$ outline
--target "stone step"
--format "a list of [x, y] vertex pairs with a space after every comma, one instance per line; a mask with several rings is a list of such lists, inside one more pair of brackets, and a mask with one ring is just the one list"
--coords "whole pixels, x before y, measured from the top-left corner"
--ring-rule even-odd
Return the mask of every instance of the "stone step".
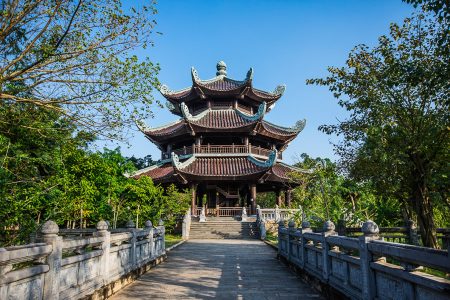
[[223, 220], [218, 221], [214, 220], [215, 221], [199, 222], [192, 222], [191, 226], [189, 239], [253, 239], [258, 237], [258, 232], [257, 227], [255, 222], [243, 222], [232, 220]]

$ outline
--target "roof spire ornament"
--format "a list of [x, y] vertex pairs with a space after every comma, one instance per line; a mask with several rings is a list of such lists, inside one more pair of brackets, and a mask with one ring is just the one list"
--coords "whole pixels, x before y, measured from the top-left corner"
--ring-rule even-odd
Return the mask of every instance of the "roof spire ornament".
[[216, 76], [227, 76], [227, 71], [226, 73], [227, 66], [225, 62], [223, 61], [219, 61], [216, 66], [217, 69]]

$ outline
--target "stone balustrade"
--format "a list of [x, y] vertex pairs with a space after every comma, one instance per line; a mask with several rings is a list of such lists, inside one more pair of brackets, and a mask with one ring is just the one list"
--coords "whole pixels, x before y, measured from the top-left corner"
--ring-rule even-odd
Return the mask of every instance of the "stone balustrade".
[[364, 223], [361, 229], [362, 235], [356, 238], [342, 236], [338, 236], [334, 224], [328, 220], [324, 225], [323, 231], [319, 233], [313, 233], [308, 222], [303, 222], [302, 228], [295, 228], [295, 223], [291, 220], [286, 229], [284, 222], [280, 222], [278, 233], [278, 255], [289, 262], [303, 276], [327, 289], [339, 292], [352, 299], [450, 299], [450, 281], [443, 278], [418, 271], [424, 268], [450, 273], [450, 260], [449, 251], [428, 248], [384, 241], [379, 235], [379, 228], [372, 220]]
[[65, 230], [61, 236], [57, 223], [48, 220], [42, 227], [41, 234], [37, 237], [38, 243], [4, 248], [0, 248], [0, 299], [79, 299], [91, 295], [95, 295], [96, 299], [104, 299], [165, 258], [165, 229], [161, 221], [155, 228], [150, 221], [145, 222], [145, 229], [136, 229], [133, 222], [128, 223], [126, 228], [114, 233], [108, 232], [108, 224], [101, 220], [97, 225], [96, 230]]
[[266, 221], [274, 221], [278, 222], [282, 220], [288, 220], [292, 218], [295, 214], [297, 214], [301, 213], [301, 209], [288, 209], [290, 208], [280, 209], [277, 204], [275, 208], [258, 208], [257, 210], [257, 214], [260, 219]]

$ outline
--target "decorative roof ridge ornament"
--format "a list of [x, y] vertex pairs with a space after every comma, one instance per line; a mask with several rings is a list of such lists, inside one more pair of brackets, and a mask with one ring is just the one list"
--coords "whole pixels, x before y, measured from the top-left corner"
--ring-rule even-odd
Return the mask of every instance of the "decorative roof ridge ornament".
[[183, 168], [187, 166], [193, 162], [193, 161], [197, 158], [193, 155], [185, 161], [184, 162], [180, 162], [180, 159], [178, 155], [173, 152], [171, 154], [171, 159], [173, 167], [178, 170]]
[[277, 125], [267, 121], [264, 121], [264, 123], [268, 125], [276, 128], [282, 130], [287, 131], [293, 133], [298, 133], [300, 132], [305, 128], [306, 124], [306, 119], [304, 119], [296, 122], [294, 126], [290, 127], [286, 127]]
[[279, 84], [271, 94], [275, 96], [278, 96], [283, 95], [286, 89], [286, 85], [285, 84], [281, 84], [280, 86]]
[[163, 129], [168, 127], [179, 123], [179, 122], [183, 120], [181, 119], [174, 121], [167, 124], [156, 127], [151, 127], [146, 124], [143, 120], [136, 120], [135, 123], [139, 130], [144, 133], [146, 132], [150, 132]]
[[211, 110], [210, 108], [194, 116], [189, 112], [189, 109], [187, 105], [183, 102], [180, 105], [180, 109], [184, 118], [188, 121], [197, 121], [203, 118], [206, 114], [210, 112]]
[[249, 82], [252, 81], [253, 77], [253, 69], [251, 66], [250, 68], [246, 75], [245, 82]]
[[221, 61], [218, 62], [216, 66], [217, 70], [216, 75], [217, 77], [221, 76], [222, 77], [226, 77], [227, 75], [227, 70], [226, 72], [227, 66], [225, 62], [221, 60]]
[[191, 90], [192, 87], [188, 87], [180, 90], [175, 91], [170, 89], [167, 84], [162, 84], [157, 87], [157, 88], [162, 95], [164, 96], [168, 95], [166, 96], [174, 95], [179, 93], [184, 92], [188, 90]]
[[264, 116], [266, 111], [267, 105], [268, 104], [264, 101], [259, 105], [258, 110], [255, 114], [251, 115], [249, 115], [243, 112], [236, 108], [235, 109], [235, 110], [241, 117], [245, 119], [253, 122], [254, 121], [261, 120]]
[[144, 132], [148, 131], [152, 129], [144, 122], [146, 121], [140, 120], [135, 120], [135, 124], [141, 132], [146, 133]]
[[255, 158], [251, 155], [248, 155], [247, 158], [249, 161], [257, 165], [258, 166], [265, 168], [267, 168], [271, 167], [275, 165], [277, 161], [277, 156], [278, 152], [275, 148], [273, 151], [271, 151], [269, 155], [267, 160], [263, 161], [261, 161]]
[[193, 67], [191, 67], [191, 74], [193, 82], [198, 82], [202, 80], [199, 78], [197, 70]]

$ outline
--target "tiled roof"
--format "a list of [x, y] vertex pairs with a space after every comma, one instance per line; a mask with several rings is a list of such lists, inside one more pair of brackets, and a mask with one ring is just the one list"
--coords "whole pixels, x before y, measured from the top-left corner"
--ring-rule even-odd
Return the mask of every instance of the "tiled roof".
[[206, 113], [203, 117], [197, 120], [191, 122], [191, 123], [201, 127], [221, 129], [237, 128], [241, 127], [255, 123], [255, 121], [251, 121], [242, 117], [233, 109], [227, 109], [223, 110], [211, 110]]
[[152, 178], [152, 179], [156, 181], [160, 180], [164, 178], [168, 178], [174, 174], [174, 169], [171, 163], [169, 163], [164, 165], [153, 168], [145, 172], [139, 174], [135, 176], [132, 176], [136, 179], [137, 179], [143, 176], [148, 176]]
[[166, 88], [160, 88], [160, 91], [166, 98], [175, 100], [182, 99], [186, 98], [194, 94], [196, 93], [192, 87], [185, 88], [181, 90], [175, 91], [173, 91], [169, 90], [167, 86], [162, 86]]
[[246, 85], [248, 83], [245, 81], [238, 81], [230, 79], [226, 77], [223, 77], [216, 80], [212, 80], [209, 82], [197, 82], [198, 85], [206, 88], [213, 91], [229, 91], [238, 89]]
[[272, 124], [266, 121], [263, 121], [262, 124], [263, 128], [269, 132], [277, 135], [290, 136], [296, 135], [302, 130], [298, 130], [296, 129], [283, 127]]
[[209, 176], [243, 176], [262, 172], [267, 169], [256, 165], [251, 162], [245, 157], [198, 157], [188, 165], [181, 170], [182, 172], [196, 175]]
[[283, 95], [281, 94], [275, 94], [268, 92], [253, 88], [252, 87], [251, 91], [254, 95], [260, 98], [267, 99], [265, 100], [272, 99], [278, 99]]
[[272, 170], [273, 174], [279, 177], [284, 179], [288, 179], [290, 178], [289, 173], [290, 173], [296, 170], [284, 164], [278, 164], [280, 163], [273, 165]]
[[145, 134], [152, 136], [158, 136], [169, 135], [174, 133], [185, 128], [186, 124], [184, 120], [180, 120], [178, 121], [173, 123], [165, 126], [163, 126], [156, 128], [149, 128], [144, 131]]

